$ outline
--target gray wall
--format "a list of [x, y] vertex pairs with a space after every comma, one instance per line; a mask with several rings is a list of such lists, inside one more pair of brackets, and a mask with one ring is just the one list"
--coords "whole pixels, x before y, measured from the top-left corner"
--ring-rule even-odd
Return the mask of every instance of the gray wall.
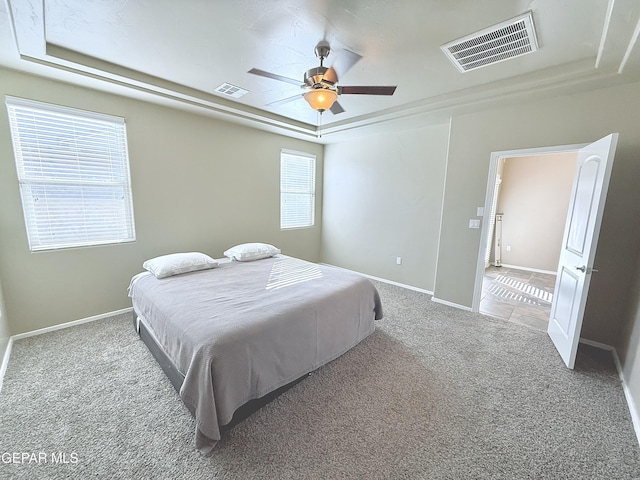
[[[564, 153], [566, 154], [528, 156], [505, 159], [502, 171], [502, 180], [497, 207], [497, 211], [503, 213], [502, 228], [502, 264], [547, 271], [555, 273], [557, 269], [573, 180], [575, 173], [576, 153]], [[511, 246], [511, 251], [507, 251], [507, 246]]]
[[623, 377], [628, 388], [629, 393], [634, 400], [637, 414], [640, 415], [640, 249], [637, 254], [636, 263], [636, 273], [635, 280], [630, 284], [628, 309], [625, 316], [628, 320], [621, 337], [621, 343], [618, 347], [618, 351], [623, 368]]
[[[484, 204], [491, 152], [586, 143], [616, 132], [620, 134], [595, 262], [601, 272], [592, 277], [582, 336], [617, 348], [623, 362], [627, 382], [636, 402], [640, 406], [640, 361], [635, 354], [640, 347], [640, 273], [634, 260], [640, 243], [640, 121], [640, 83], [636, 83], [451, 118], [447, 155], [447, 132], [444, 125], [400, 134], [381, 135], [328, 146], [325, 153], [324, 231], [322, 238], [322, 261], [431, 290], [431, 279], [435, 272], [434, 297], [469, 308], [472, 303], [481, 229], [468, 229], [469, 218], [476, 218], [476, 208]], [[404, 269], [394, 267], [395, 256], [422, 250], [426, 254], [422, 266], [409, 262]], [[442, 204], [442, 221], [438, 244], [431, 237], [438, 229], [438, 210]], [[415, 232], [415, 225], [424, 219], [432, 223]], [[435, 245], [439, 246], [435, 271], [432, 262]], [[446, 171], [444, 189], [438, 183]], [[416, 195], [433, 195], [427, 202]], [[438, 198], [444, 190], [443, 204]]]
[[633, 276], [628, 259], [629, 252], [635, 252], [640, 239], [640, 191], [637, 187], [637, 180], [640, 176], [640, 125], [637, 121], [637, 113], [640, 109], [640, 83], [594, 91], [453, 118], [452, 123], [440, 245], [435, 292], [436, 298], [471, 307], [480, 235], [480, 230], [468, 230], [468, 219], [472, 217], [476, 206], [484, 202], [489, 163], [491, 152], [526, 148], [583, 143], [596, 140], [612, 132], [620, 133], [595, 263], [600, 272], [592, 277], [583, 330], [583, 337], [611, 345], [617, 344], [627, 299], [619, 294], [626, 289]]
[[[6, 112], [0, 116], [0, 269], [10, 333], [16, 334], [129, 307], [127, 288], [131, 276], [140, 271], [143, 260], [157, 255], [179, 251], [202, 251], [214, 257], [221, 257], [224, 250], [236, 243], [258, 241], [273, 243], [286, 253], [314, 261], [320, 260], [323, 146], [244, 127], [189, 113], [6, 70], [0, 70], [0, 93], [121, 116], [126, 119], [130, 159], [137, 241], [130, 244], [29, 253]], [[279, 225], [279, 177], [280, 151], [282, 147], [317, 154], [317, 222], [314, 228], [281, 232]]]
[[[414, 130], [368, 137], [325, 147], [325, 155], [322, 248], [322, 261], [331, 264], [431, 291], [434, 285], [438, 238], [446, 161], [448, 124]], [[396, 257], [402, 257], [402, 265], [396, 265]]]
[[640, 82], [610, 88], [453, 118], [452, 123], [436, 282], [434, 297], [465, 306], [471, 306], [480, 236], [480, 231], [466, 228], [476, 206], [483, 204], [491, 152], [526, 148], [583, 143], [596, 140], [612, 132], [620, 133], [594, 266], [601, 271], [592, 277], [582, 332], [583, 337], [617, 347], [627, 374], [626, 382], [634, 395], [636, 405], [640, 405], [640, 372], [630, 354], [640, 348], [637, 304], [639, 295], [637, 287], [632, 293], [629, 286], [638, 284], [638, 273], [634, 261], [640, 242], [640, 189], [637, 182], [640, 177], [640, 123], [637, 118], [640, 107]]

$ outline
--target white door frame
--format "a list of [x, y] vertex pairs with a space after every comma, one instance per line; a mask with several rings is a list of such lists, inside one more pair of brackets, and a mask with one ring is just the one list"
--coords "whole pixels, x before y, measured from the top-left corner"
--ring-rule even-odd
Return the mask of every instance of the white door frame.
[[[509, 150], [492, 152], [490, 159], [489, 170], [484, 207], [484, 213], [489, 216], [495, 190], [495, 184], [499, 160], [503, 158], [508, 158], [532, 156], [547, 154], [554, 154], [571, 153], [576, 152], [587, 145], [588, 143], [582, 144], [568, 145]], [[484, 259], [487, 246], [489, 222], [485, 218], [482, 223], [480, 244], [476, 271], [476, 275], [472, 305], [472, 311], [478, 313], [481, 299], [483, 280], [485, 268], [485, 261]]]

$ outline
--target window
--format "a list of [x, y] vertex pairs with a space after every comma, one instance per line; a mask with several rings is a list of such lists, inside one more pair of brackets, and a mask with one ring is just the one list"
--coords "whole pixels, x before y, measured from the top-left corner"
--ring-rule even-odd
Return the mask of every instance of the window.
[[6, 100], [18, 177], [30, 250], [34, 251], [135, 241], [135, 236], [125, 122], [123, 118], [94, 113], [6, 96]]
[[281, 229], [301, 228], [314, 226], [315, 200], [315, 156], [303, 153], [282, 150], [281, 155]]

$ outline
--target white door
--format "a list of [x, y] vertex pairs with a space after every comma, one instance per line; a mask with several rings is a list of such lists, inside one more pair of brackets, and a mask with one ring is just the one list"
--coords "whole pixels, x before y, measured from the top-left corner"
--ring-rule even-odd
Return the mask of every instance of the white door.
[[548, 333], [568, 368], [574, 368], [575, 361], [590, 281], [593, 271], [593, 263], [618, 135], [614, 133], [581, 149], [578, 154], [576, 172], [573, 185], [563, 240], [552, 307], [548, 329]]

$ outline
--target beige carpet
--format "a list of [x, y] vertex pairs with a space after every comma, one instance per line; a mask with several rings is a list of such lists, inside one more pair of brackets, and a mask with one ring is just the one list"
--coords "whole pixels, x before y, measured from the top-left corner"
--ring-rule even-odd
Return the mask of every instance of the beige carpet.
[[[208, 458], [193, 450], [193, 420], [151, 355], [133, 331], [129, 315], [119, 316], [15, 342], [0, 398], [1, 478], [22, 479], [56, 478], [253, 479], [485, 479], [611, 479], [640, 478], [640, 452], [620, 381], [609, 357], [600, 351], [581, 347], [575, 371], [566, 370], [546, 334], [525, 327], [465, 312], [432, 302], [430, 296], [377, 282], [385, 309], [385, 318], [378, 322], [376, 332], [348, 353], [319, 370], [231, 430]], [[6, 453], [41, 453], [47, 462], [12, 463]], [[68, 463], [59, 463], [63, 452]]]

